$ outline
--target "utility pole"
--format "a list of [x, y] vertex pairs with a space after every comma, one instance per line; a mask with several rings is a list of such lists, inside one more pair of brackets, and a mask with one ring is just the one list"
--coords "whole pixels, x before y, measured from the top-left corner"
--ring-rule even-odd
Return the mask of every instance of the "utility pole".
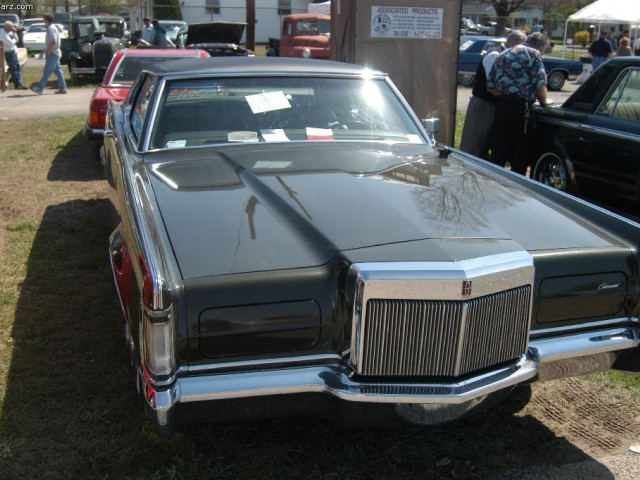
[[255, 27], [256, 19], [255, 0], [246, 0], [246, 21], [247, 25], [246, 32], [246, 47], [251, 50], [255, 51]]

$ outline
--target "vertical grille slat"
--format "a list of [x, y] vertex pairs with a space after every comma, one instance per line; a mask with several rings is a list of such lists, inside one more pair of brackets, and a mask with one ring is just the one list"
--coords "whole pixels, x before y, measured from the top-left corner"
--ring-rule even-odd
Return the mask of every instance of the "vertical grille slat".
[[465, 301], [371, 299], [367, 303], [367, 311], [363, 332], [357, 339], [363, 357], [357, 371], [364, 375], [412, 376], [459, 376], [518, 358], [524, 353], [528, 339], [531, 287], [524, 286], [502, 292]]

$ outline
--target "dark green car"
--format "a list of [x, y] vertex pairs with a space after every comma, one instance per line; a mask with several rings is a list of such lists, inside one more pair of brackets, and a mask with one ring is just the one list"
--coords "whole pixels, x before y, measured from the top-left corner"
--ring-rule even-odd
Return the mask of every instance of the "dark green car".
[[610, 369], [637, 369], [640, 338], [640, 226], [527, 178], [437, 143], [432, 135], [437, 121], [419, 121], [386, 74], [357, 65], [318, 60], [270, 57], [222, 57], [209, 59], [162, 62], [141, 73], [124, 103], [110, 103], [104, 134], [106, 176], [119, 220], [109, 242], [111, 264], [140, 395], [160, 435], [169, 435], [179, 423], [253, 418], [303, 412], [340, 419], [369, 418], [379, 423], [385, 414], [420, 424], [442, 423], [504, 400], [515, 388], [535, 381]]

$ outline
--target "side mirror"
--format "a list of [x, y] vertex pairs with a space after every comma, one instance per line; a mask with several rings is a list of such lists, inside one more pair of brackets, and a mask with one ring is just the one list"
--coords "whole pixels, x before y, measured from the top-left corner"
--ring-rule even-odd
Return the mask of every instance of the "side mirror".
[[440, 125], [440, 119], [437, 117], [433, 117], [431, 118], [421, 119], [422, 124], [426, 131], [427, 135], [430, 140], [432, 145], [436, 144], [435, 134], [439, 131]]
[[428, 134], [433, 134], [438, 133], [438, 132], [440, 128], [440, 119], [437, 117], [431, 117], [433, 118], [429, 118], [421, 119], [423, 125]]

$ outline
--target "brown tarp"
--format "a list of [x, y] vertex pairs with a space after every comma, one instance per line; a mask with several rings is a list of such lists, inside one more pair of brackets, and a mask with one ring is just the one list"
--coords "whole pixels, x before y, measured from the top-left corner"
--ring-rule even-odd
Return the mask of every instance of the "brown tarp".
[[[441, 125], [437, 138], [441, 142], [452, 145], [454, 137], [457, 87], [457, 64], [459, 45], [461, 0], [332, 0], [331, 55], [334, 60], [364, 65], [387, 72], [419, 118], [440, 117]], [[418, 12], [418, 17], [425, 18], [425, 9], [440, 9], [441, 14], [431, 32], [424, 34], [406, 27], [411, 21], [412, 12]], [[399, 30], [409, 31], [408, 37], [398, 39], [393, 22], [400, 26]], [[436, 38], [415, 38], [419, 35], [432, 35]], [[387, 26], [384, 19], [393, 21]], [[375, 29], [382, 21], [382, 29]], [[408, 7], [400, 10], [396, 7]]]

